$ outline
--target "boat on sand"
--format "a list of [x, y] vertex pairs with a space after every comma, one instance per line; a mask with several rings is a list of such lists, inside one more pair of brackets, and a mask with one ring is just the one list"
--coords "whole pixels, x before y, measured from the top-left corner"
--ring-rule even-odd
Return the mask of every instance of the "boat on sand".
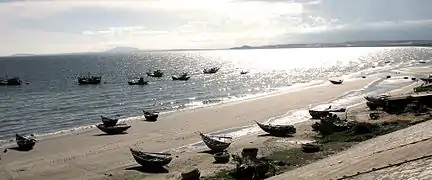
[[32, 138], [27, 138], [22, 136], [18, 134], [16, 134], [16, 142], [18, 146], [19, 149], [22, 150], [31, 150], [34, 146], [36, 142], [36, 140]]
[[155, 111], [147, 111], [143, 110], [144, 115], [147, 121], [157, 121], [157, 120], [159, 113]]
[[199, 132], [198, 132], [201, 137], [201, 138], [206, 145], [214, 152], [220, 152], [226, 149], [230, 146], [232, 139], [232, 137], [216, 136], [204, 135], [203, 133]]
[[155, 168], [160, 167], [162, 167], [169, 164], [172, 160], [171, 154], [165, 153], [152, 153], [144, 152], [130, 148], [132, 155], [136, 162], [145, 167]]
[[264, 131], [270, 134], [270, 135], [279, 136], [284, 136], [291, 135], [296, 133], [296, 128], [292, 125], [277, 125], [263, 124], [256, 121], [255, 121], [260, 128]]
[[116, 134], [121, 134], [125, 132], [125, 131], [131, 127], [130, 125], [124, 124], [117, 124], [114, 126], [107, 126], [104, 124], [100, 124], [96, 125], [97, 128], [106, 133], [111, 135]]

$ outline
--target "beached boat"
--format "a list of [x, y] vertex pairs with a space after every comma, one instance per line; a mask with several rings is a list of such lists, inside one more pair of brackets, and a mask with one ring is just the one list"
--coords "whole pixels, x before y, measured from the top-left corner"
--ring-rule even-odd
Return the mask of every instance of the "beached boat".
[[128, 84], [131, 85], [147, 85], [148, 83], [148, 81], [144, 81], [144, 78], [142, 77], [128, 81]]
[[102, 121], [105, 126], [115, 126], [117, 124], [118, 120], [119, 119], [116, 119], [105, 117], [101, 115], [101, 117]]
[[15, 86], [23, 84], [21, 83], [23, 82], [19, 79], [21, 78], [16, 77], [12, 78], [7, 78], [7, 75], [5, 79], [0, 79], [0, 85]]
[[148, 72], [147, 75], [147, 76], [156, 77], [162, 77], [163, 76], [163, 72], [160, 70], [155, 70], [157, 71], [153, 71], [153, 73]]
[[291, 135], [296, 133], [296, 128], [292, 125], [273, 125], [267, 124], [269, 125], [258, 123], [260, 122], [255, 121], [260, 128], [264, 131], [270, 134], [270, 135], [279, 136], [284, 136]]
[[154, 111], [153, 112], [147, 111], [145, 111], [143, 110], [144, 115], [147, 121], [157, 121], [157, 120], [159, 113]]
[[316, 143], [305, 143], [307, 144], [302, 144], [301, 147], [303, 152], [308, 153], [312, 153], [320, 151], [321, 147], [321, 145]]
[[191, 77], [186, 74], [188, 73], [183, 73], [182, 75], [178, 76], [172, 76], [173, 81], [174, 80], [186, 81]]
[[371, 110], [375, 110], [379, 107], [385, 107], [387, 103], [387, 99], [390, 97], [387, 95], [381, 95], [377, 96], [367, 96], [363, 97], [367, 100], [366, 104], [370, 109]]
[[104, 132], [108, 134], [119, 134], [123, 133], [132, 126], [125, 124], [117, 124], [114, 126], [107, 126], [104, 124], [100, 124], [96, 125], [98, 129], [99, 129]]
[[328, 80], [333, 84], [342, 84], [343, 80]]
[[230, 158], [230, 154], [226, 151], [221, 151], [223, 152], [218, 152], [213, 155], [216, 163], [226, 163], [228, 162]]
[[220, 152], [226, 149], [230, 146], [232, 139], [232, 137], [216, 136], [205, 135], [200, 132], [199, 133], [203, 141], [212, 151], [216, 152]]
[[212, 74], [218, 72], [220, 68], [218, 67], [214, 67], [209, 69], [204, 69], [203, 72], [205, 74]]
[[344, 107], [339, 107], [331, 106], [331, 105], [329, 106], [324, 108], [324, 106], [319, 106], [312, 109], [309, 109], [309, 113], [312, 117], [312, 119], [321, 119], [319, 118], [324, 117], [331, 112], [345, 112], [346, 110], [346, 108]]
[[172, 160], [171, 154], [165, 153], [149, 153], [136, 150], [130, 148], [130, 150], [136, 162], [145, 167], [151, 167], [153, 168], [162, 167], [170, 163]]
[[90, 75], [90, 74], [87, 76], [82, 76], [78, 77], [78, 83], [81, 84], [100, 84], [101, 82], [101, 76]]
[[418, 78], [421, 80], [425, 82], [426, 83], [432, 83], [432, 76], [430, 75], [426, 78]]
[[36, 140], [32, 138], [27, 138], [22, 136], [18, 134], [16, 134], [16, 142], [18, 146], [19, 149], [24, 150], [29, 150], [33, 148], [36, 142]]

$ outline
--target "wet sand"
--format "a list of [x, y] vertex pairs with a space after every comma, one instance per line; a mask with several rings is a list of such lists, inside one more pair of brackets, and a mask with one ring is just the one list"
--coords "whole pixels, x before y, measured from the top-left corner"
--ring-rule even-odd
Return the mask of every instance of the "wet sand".
[[[133, 159], [129, 151], [128, 147], [138, 147], [144, 151], [157, 152], [172, 149], [200, 141], [197, 131], [207, 133], [230, 128], [254, 124], [253, 120], [264, 121], [272, 117], [282, 115], [291, 110], [301, 108], [306, 108], [310, 105], [325, 102], [341, 96], [348, 91], [360, 89], [374, 80], [374, 77], [345, 82], [341, 85], [335, 85], [329, 84], [305, 89], [298, 91], [283, 93], [239, 102], [235, 102], [209, 107], [177, 112], [161, 116], [157, 122], [133, 121], [127, 123], [132, 125], [127, 134], [107, 136], [95, 128], [86, 131], [39, 141], [31, 152], [23, 152], [12, 150], [1, 154], [0, 167], [0, 177], [5, 180], [10, 179], [54, 180], [85, 179], [140, 179], [144, 178], [159, 179], [175, 178], [180, 171], [186, 167], [199, 166], [207, 161], [212, 161], [212, 157], [207, 154], [185, 151], [176, 152], [172, 163], [167, 167], [169, 173], [156, 175], [136, 172], [138, 165]], [[231, 148], [240, 148], [250, 144], [259, 144], [260, 138], [255, 137], [243, 137], [235, 141]], [[214, 166], [210, 162], [208, 166]], [[205, 174], [212, 173], [204, 171]]]

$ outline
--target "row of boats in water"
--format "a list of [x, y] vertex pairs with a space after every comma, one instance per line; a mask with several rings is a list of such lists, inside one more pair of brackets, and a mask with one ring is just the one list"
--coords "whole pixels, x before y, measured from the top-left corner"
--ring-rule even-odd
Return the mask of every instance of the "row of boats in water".
[[[88, 75], [84, 75], [77, 77], [78, 84], [101, 84], [102, 80], [102, 76], [96, 75], [92, 75], [90, 72]], [[23, 81], [18, 77], [8, 78], [6, 75], [6, 78], [4, 78], [0, 79], [0, 85], [6, 85], [11, 86], [22, 85]], [[128, 81], [129, 86], [130, 85], [144, 85], [148, 84], [148, 81], [144, 80], [144, 77], [139, 77]], [[192, 77], [187, 73], [183, 73], [181, 74], [172, 76], [172, 80], [182, 81], [186, 81], [190, 79]], [[152, 77], [159, 78], [164, 76], [164, 72], [160, 70], [156, 70], [152, 72], [146, 72], [147, 76]], [[205, 74], [212, 74], [217, 73], [220, 69], [220, 67], [215, 67], [211, 68], [207, 68], [203, 70], [204, 75]], [[240, 74], [246, 74], [249, 72], [247, 71], [241, 71]]]

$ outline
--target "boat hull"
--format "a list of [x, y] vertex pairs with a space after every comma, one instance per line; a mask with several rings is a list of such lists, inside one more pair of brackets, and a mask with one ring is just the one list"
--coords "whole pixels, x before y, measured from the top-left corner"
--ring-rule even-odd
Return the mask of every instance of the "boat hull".
[[118, 124], [114, 126], [107, 126], [104, 124], [99, 124], [97, 125], [98, 129], [99, 129], [104, 132], [111, 135], [114, 134], [121, 134], [125, 132], [125, 131], [131, 127], [131, 126], [124, 124]]

